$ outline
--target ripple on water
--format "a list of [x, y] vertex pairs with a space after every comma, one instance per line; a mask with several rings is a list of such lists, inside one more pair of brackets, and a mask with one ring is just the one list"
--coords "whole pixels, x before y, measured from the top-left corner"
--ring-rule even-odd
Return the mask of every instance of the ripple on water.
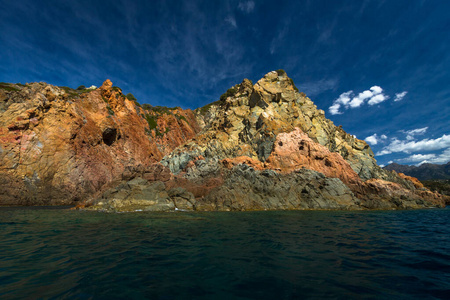
[[108, 298], [208, 299], [215, 298], [222, 299], [363, 298], [446, 299], [450, 293], [450, 230], [447, 224], [450, 210], [390, 211], [367, 212], [315, 211], [217, 213], [159, 213], [107, 214], [50, 209], [0, 209], [0, 298]]

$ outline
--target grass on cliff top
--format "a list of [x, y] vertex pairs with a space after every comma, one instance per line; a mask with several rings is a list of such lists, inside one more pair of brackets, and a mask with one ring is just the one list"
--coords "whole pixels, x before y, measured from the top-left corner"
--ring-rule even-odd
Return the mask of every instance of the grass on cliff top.
[[220, 101], [223, 101], [227, 99], [227, 98], [235, 95], [237, 91], [235, 87], [232, 87], [228, 89], [225, 93], [220, 96]]
[[140, 115], [147, 121], [148, 125], [148, 130], [146, 130], [147, 134], [154, 130], [156, 137], [161, 137], [170, 131], [170, 128], [166, 128], [164, 131], [160, 131], [160, 129], [157, 123], [158, 118], [165, 114], [174, 116], [178, 121], [182, 120], [186, 122], [188, 121], [184, 116], [174, 112], [176, 110], [180, 107], [174, 107], [154, 106], [146, 103], [142, 105], [142, 107], [146, 113]]
[[58, 87], [62, 89], [71, 97], [76, 97], [82, 94], [93, 91], [93, 89], [87, 88], [84, 86], [82, 85], [75, 89], [65, 86], [60, 86]]
[[[284, 69], [280, 69], [276, 71], [279, 77], [280, 76], [287, 76], [287, 74]], [[289, 78], [289, 80], [291, 84], [296, 92], [299, 92], [299, 89], [296, 87], [294, 82], [292, 78]]]
[[8, 83], [0, 82], [0, 89], [2, 89], [8, 91], [19, 91], [21, 90], [17, 88], [12, 84]]
[[220, 105], [221, 101], [222, 102], [221, 100], [217, 100], [217, 101], [210, 103], [202, 107], [196, 109], [197, 113], [198, 111], [202, 116], [206, 115], [206, 114], [213, 105]]
[[62, 89], [66, 92], [66, 95], [67, 93], [70, 97], [74, 97], [79, 96], [80, 93], [79, 93], [75, 90], [69, 87], [63, 86], [58, 87]]
[[132, 93], [127, 93], [129, 94], [125, 95], [125, 99], [126, 98], [129, 100], [133, 101], [137, 106], [142, 107], [141, 104], [140, 104]]
[[293, 79], [291, 78], [289, 78], [289, 80], [293, 87], [296, 92], [299, 92], [299, 90], [294, 83]]
[[147, 110], [150, 110], [160, 115], [165, 114], [173, 114], [172, 110], [173, 111], [179, 108], [180, 107], [173, 107], [155, 106], [149, 106], [151, 107]]

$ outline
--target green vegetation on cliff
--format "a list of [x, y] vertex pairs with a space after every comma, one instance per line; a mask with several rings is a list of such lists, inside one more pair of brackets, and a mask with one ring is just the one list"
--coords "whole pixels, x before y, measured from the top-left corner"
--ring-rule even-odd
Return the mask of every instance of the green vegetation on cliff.
[[236, 88], [234, 87], [232, 87], [228, 89], [225, 93], [220, 96], [220, 100], [223, 101], [229, 97], [234, 96], [236, 93]]
[[444, 179], [440, 180], [424, 180], [420, 182], [424, 183], [422, 184], [432, 191], [436, 191], [441, 194], [450, 196], [450, 180], [448, 179], [444, 180]]
[[213, 105], [218, 105], [222, 102], [221, 100], [217, 100], [217, 101], [210, 103], [202, 107], [196, 109], [196, 111], [200, 113], [200, 114], [204, 116], [209, 110]]
[[[172, 116], [176, 118], [179, 121], [183, 120], [183, 121], [187, 122], [186, 118], [182, 115], [178, 113], [179, 107], [175, 107], [153, 106], [146, 103], [141, 106], [144, 110], [145, 114], [141, 115], [147, 122], [149, 127], [147, 133], [149, 133], [154, 130], [155, 136], [159, 137], [163, 136], [171, 130], [167, 126], [163, 131], [159, 126], [157, 121], [161, 117], [165, 115]], [[128, 94], [127, 97], [128, 99]]]

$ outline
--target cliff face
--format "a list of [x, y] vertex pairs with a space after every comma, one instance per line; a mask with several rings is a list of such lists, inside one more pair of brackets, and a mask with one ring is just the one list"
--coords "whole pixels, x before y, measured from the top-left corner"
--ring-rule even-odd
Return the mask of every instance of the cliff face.
[[[393, 172], [387, 172], [378, 167], [369, 146], [364, 142], [348, 134], [325, 118], [323, 111], [317, 109], [310, 99], [297, 91], [291, 79], [282, 71], [269, 73], [254, 85], [248, 79], [231, 88], [216, 102], [195, 111], [202, 129], [200, 133], [163, 158], [158, 169], [166, 175], [162, 180], [155, 176], [136, 172], [135, 177], [143, 176], [150, 181], [139, 184], [123, 182], [121, 188], [108, 190], [96, 203], [95, 209], [113, 209], [126, 210], [130, 208], [154, 210], [186, 209], [209, 210], [292, 209], [315, 209], [412, 208], [431, 206], [443, 206], [442, 196], [414, 186], [414, 182]], [[146, 202], [150, 194], [159, 196], [150, 202]], [[164, 186], [157, 184], [158, 189], [154, 191], [154, 182], [163, 182]]]
[[[366, 142], [357, 139], [336, 126], [329, 120], [325, 118], [324, 111], [318, 109], [306, 95], [297, 91], [291, 79], [283, 72], [272, 71], [266, 75], [253, 86], [251, 82], [246, 80], [231, 89], [230, 96], [223, 101], [213, 106], [204, 115], [198, 114], [204, 125], [204, 132], [197, 139], [202, 146], [208, 143], [220, 143], [220, 148], [212, 155], [227, 156], [235, 156], [244, 155], [264, 161], [268, 158], [272, 150], [277, 134], [284, 132], [289, 132], [297, 128], [304, 132], [314, 142], [327, 147], [330, 151], [339, 153], [350, 165], [355, 172], [363, 179], [383, 176], [383, 172], [377, 165], [374, 159], [374, 154]], [[217, 133], [221, 134], [214, 138], [210, 138]]]
[[26, 86], [11, 86], [7, 89], [0, 90], [0, 107], [1, 111], [0, 126], [0, 204], [5, 205], [37, 205], [72, 204], [85, 199], [99, 190], [105, 185], [122, 179], [122, 174], [129, 169], [144, 168], [160, 159], [169, 151], [193, 136], [199, 128], [196, 124], [192, 127], [182, 120], [174, 124], [172, 119], [179, 115], [195, 124], [195, 118], [192, 112], [178, 110], [169, 116], [164, 114], [154, 120], [163, 127], [171, 123], [171, 131], [156, 137], [157, 126], [151, 126], [145, 117], [154, 112], [146, 111], [124, 96], [119, 88], [114, 87], [108, 79], [99, 89], [79, 91], [57, 87], [41, 83], [33, 83]]
[[2, 188], [0, 204], [72, 204], [78, 201], [80, 205], [102, 210], [163, 210], [184, 209], [193, 210], [312, 209], [413, 208], [445, 205], [442, 196], [419, 186], [412, 179], [378, 168], [369, 145], [335, 126], [303, 93], [299, 93], [292, 80], [282, 71], [268, 73], [254, 85], [248, 79], [231, 88], [216, 102], [195, 111], [140, 105], [124, 96], [120, 90], [107, 81], [98, 89], [79, 92], [36, 83], [22, 87], [14, 86], [0, 94], [0, 108], [3, 112], [0, 119], [1, 161], [0, 177]]

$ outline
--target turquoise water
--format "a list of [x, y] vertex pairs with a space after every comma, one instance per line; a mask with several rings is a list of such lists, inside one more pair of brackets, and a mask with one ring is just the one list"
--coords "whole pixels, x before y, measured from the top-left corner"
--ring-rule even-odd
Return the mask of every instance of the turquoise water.
[[450, 209], [362, 212], [324, 211], [170, 213], [141, 213], [113, 214], [77, 211], [62, 209], [0, 208], [0, 299], [16, 298], [123, 299], [304, 299], [312, 298], [364, 299], [450, 299]]

